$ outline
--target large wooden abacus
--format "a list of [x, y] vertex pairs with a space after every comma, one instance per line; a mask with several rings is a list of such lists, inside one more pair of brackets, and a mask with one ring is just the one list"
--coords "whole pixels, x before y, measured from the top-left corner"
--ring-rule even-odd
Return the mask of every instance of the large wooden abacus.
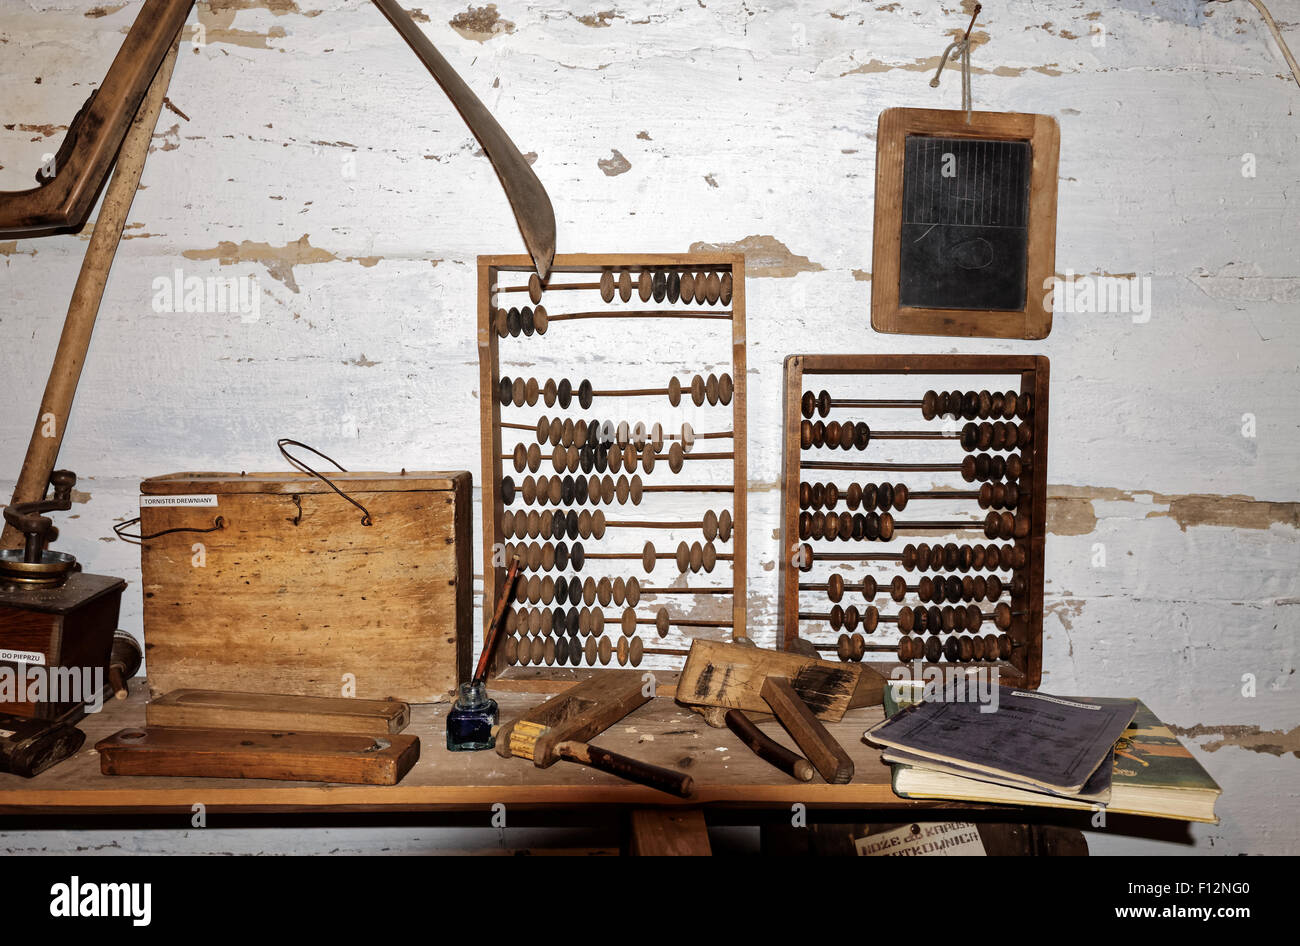
[[791, 355], [785, 361], [783, 499], [780, 593], [784, 647], [801, 637], [842, 660], [870, 660], [887, 675], [899, 662], [997, 666], [1005, 684], [1037, 688], [1041, 674], [1049, 362], [1042, 356], [899, 355], [895, 356]]
[[[498, 600], [509, 561], [518, 557], [522, 569], [493, 660], [494, 686], [505, 689], [555, 690], [604, 667], [641, 667], [657, 671], [679, 671], [693, 636], [744, 636], [746, 624], [746, 485], [744, 256], [728, 254], [638, 255], [558, 255], [547, 283], [538, 279], [527, 256], [480, 256], [478, 274], [485, 603]], [[649, 350], [656, 339], [665, 347], [660, 355]], [[663, 330], [642, 332], [650, 322]]]

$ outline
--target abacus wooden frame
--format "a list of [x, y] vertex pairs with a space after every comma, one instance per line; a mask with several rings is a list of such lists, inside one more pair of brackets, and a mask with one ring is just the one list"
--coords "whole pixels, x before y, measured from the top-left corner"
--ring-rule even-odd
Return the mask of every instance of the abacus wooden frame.
[[[1026, 113], [972, 112], [969, 124], [962, 110], [891, 108], [882, 112], [878, 121], [871, 310], [871, 327], [882, 333], [1041, 339], [1049, 335], [1052, 323], [1051, 282], [1054, 278], [1060, 130], [1052, 116]], [[1009, 310], [947, 309], [901, 306], [899, 296], [904, 150], [908, 135], [1029, 142], [1032, 152], [1029, 191], [1028, 256], [1024, 310]]]
[[[746, 591], [747, 502], [746, 425], [745, 260], [744, 254], [708, 253], [670, 254], [583, 254], [557, 254], [550, 275], [570, 273], [599, 274], [608, 269], [705, 269], [732, 272], [732, 374], [734, 385], [732, 404], [733, 483], [732, 504], [732, 638], [746, 635], [747, 612]], [[479, 256], [478, 261], [478, 332], [482, 473], [481, 485], [483, 536], [484, 592], [483, 624], [485, 633], [506, 577], [506, 568], [493, 562], [495, 550], [505, 542], [500, 485], [503, 476], [500, 405], [495, 396], [499, 376], [499, 340], [493, 325], [493, 298], [498, 272], [526, 274], [535, 271], [530, 257], [520, 254]], [[492, 660], [493, 686], [504, 691], [558, 692], [602, 669], [587, 667], [508, 667], [499, 646]], [[659, 674], [659, 691], [670, 696], [677, 674]], [[637, 545], [629, 539], [629, 550]]]
[[[802, 355], [789, 355], [785, 361], [781, 546], [782, 554], [779, 566], [779, 594], [783, 649], [788, 649], [799, 632], [799, 570], [795, 562], [798, 548], [799, 486], [801, 479], [801, 399], [807, 376], [828, 375], [888, 376], [893, 375], [1019, 375], [1019, 392], [1033, 395], [1033, 440], [1027, 449], [1032, 461], [1030, 497], [1015, 512], [1030, 512], [1029, 537], [1015, 540], [1015, 545], [1027, 549], [1028, 590], [1024, 602], [1027, 617], [1014, 617], [1010, 633], [1013, 643], [1022, 644], [1007, 661], [954, 664], [961, 667], [996, 666], [1011, 684], [1033, 689], [1041, 683], [1048, 428], [1049, 359], [1045, 356], [957, 355]], [[871, 661], [872, 666], [887, 675], [899, 665], [898, 661]], [[888, 546], [880, 544], [875, 550], [893, 550], [908, 541], [924, 541], [907, 537]]]

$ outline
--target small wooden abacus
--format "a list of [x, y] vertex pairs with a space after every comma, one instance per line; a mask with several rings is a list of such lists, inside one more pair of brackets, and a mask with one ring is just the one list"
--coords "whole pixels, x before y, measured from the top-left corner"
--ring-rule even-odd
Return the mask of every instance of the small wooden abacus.
[[[520, 561], [520, 574], [494, 663], [494, 687], [553, 691], [606, 666], [678, 671], [694, 636], [744, 636], [746, 535], [744, 259], [730, 254], [648, 255], [583, 255], [558, 255], [548, 282], [539, 279], [524, 256], [479, 257], [479, 323], [485, 600], [496, 600], [510, 560]], [[628, 379], [634, 355], [643, 364], [635, 381]], [[663, 353], [649, 351], [651, 341], [662, 341]]]
[[[784, 647], [801, 637], [841, 659], [996, 666], [1007, 684], [1035, 688], [1041, 676], [1049, 363], [1043, 356], [868, 356], [792, 355], [785, 362], [782, 550], [780, 593]], [[866, 474], [889, 474], [892, 481], [864, 482]], [[868, 642], [877, 633], [898, 637], [887, 643]], [[883, 567], [894, 574], [850, 571]], [[946, 381], [957, 390], [936, 390]]]

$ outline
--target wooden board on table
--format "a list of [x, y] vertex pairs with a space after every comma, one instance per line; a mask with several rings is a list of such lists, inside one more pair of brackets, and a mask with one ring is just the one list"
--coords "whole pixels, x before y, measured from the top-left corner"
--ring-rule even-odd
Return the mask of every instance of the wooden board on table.
[[406, 728], [410, 719], [410, 706], [405, 702], [188, 689], [170, 691], [149, 703], [146, 709], [147, 725], [164, 727], [269, 730], [354, 733], [397, 733]]
[[397, 734], [379, 737], [363, 734], [305, 733], [274, 731], [190, 729], [147, 726], [140, 729], [124, 729], [96, 744], [103, 775], [265, 779], [395, 786], [419, 759], [419, 740], [417, 736]]
[[851, 706], [867, 705], [874, 690], [874, 702], [879, 702], [880, 687], [884, 683], [873, 670], [860, 664], [831, 662], [788, 652], [770, 651], [751, 646], [696, 639], [693, 643], [676, 690], [676, 700], [688, 705], [731, 708], [760, 713], [773, 712], [760, 693], [767, 676], [784, 676], [817, 718], [838, 721]]

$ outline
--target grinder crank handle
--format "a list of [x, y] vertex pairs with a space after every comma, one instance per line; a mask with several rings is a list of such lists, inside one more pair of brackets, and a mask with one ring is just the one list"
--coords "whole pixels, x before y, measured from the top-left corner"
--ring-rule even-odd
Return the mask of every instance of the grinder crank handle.
[[586, 743], [575, 741], [561, 741], [555, 745], [555, 752], [561, 758], [602, 770], [618, 777], [684, 798], [689, 798], [693, 793], [693, 779], [688, 775], [630, 758]]
[[53, 511], [67, 511], [72, 506], [71, 493], [76, 481], [76, 474], [68, 470], [56, 470], [50, 476], [49, 483], [55, 488], [52, 498], [31, 502], [11, 503], [3, 509], [3, 517], [5, 522], [24, 535], [24, 560], [28, 562], [40, 561], [42, 552], [57, 533], [53, 521], [42, 513]]

